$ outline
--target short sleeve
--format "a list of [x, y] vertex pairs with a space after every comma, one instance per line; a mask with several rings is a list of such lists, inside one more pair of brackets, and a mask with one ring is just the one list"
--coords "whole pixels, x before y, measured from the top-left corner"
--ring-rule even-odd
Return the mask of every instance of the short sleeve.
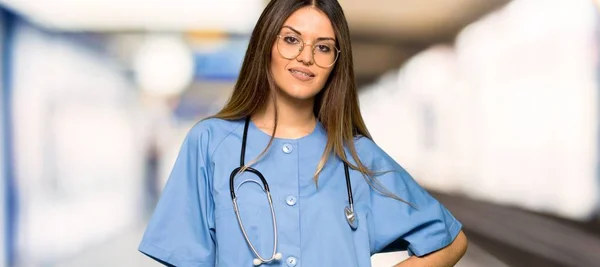
[[414, 206], [408, 204], [387, 196], [371, 187], [370, 200], [369, 230], [371, 239], [371, 244], [375, 252], [384, 252], [408, 250], [410, 255], [422, 256], [446, 247], [454, 240], [462, 228], [462, 224], [440, 203], [413, 179], [409, 173], [382, 150], [373, 143], [370, 149], [371, 159], [369, 164], [374, 171], [392, 171], [374, 176], [387, 192], [392, 193]]
[[163, 264], [170, 266], [215, 266], [215, 254], [213, 205], [211, 192], [209, 184], [210, 164], [207, 164], [208, 147], [208, 136], [194, 127], [186, 137], [155, 209], [150, 219], [138, 249], [139, 251]]

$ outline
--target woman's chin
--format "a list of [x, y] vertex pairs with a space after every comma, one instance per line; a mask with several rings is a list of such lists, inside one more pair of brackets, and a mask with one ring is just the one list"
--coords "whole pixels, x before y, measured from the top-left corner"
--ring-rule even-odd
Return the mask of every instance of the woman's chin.
[[282, 89], [283, 94], [292, 99], [301, 101], [306, 100], [313, 100], [317, 93], [318, 95], [319, 90], [308, 88], [291, 88], [291, 90]]

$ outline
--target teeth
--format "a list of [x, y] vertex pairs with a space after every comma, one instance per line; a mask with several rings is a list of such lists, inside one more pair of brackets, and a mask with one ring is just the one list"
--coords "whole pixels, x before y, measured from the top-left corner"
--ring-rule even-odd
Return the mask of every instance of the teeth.
[[293, 73], [295, 73], [300, 74], [305, 76], [310, 77], [310, 74], [295, 70], [289, 70]]

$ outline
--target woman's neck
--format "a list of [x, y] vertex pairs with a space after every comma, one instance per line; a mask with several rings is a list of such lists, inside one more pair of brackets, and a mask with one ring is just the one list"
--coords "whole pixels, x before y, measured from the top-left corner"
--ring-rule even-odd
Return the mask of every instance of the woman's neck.
[[314, 105], [314, 99], [305, 100], [291, 99], [284, 97], [278, 97], [276, 105], [270, 97], [263, 107], [252, 116], [252, 120], [258, 128], [271, 135], [275, 124], [275, 110], [277, 110], [278, 119], [277, 120], [277, 130], [274, 137], [283, 138], [296, 139], [310, 134], [314, 129], [316, 125], [316, 120], [313, 109]]

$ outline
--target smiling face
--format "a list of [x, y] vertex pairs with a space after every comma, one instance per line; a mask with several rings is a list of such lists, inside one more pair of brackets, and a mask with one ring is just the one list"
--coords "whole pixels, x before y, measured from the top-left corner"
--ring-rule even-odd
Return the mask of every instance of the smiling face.
[[335, 33], [328, 17], [315, 7], [305, 7], [296, 11], [285, 21], [271, 50], [271, 72], [277, 86], [277, 94], [286, 97], [299, 100], [312, 100], [323, 88], [335, 64], [338, 54], [335, 44]]

